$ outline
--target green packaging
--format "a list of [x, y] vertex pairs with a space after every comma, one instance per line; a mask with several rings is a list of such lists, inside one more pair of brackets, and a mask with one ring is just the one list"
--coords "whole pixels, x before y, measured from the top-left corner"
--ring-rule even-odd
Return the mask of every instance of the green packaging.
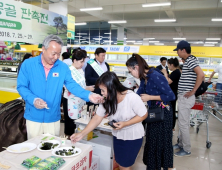
[[24, 160], [22, 163], [22, 165], [26, 167], [26, 168], [30, 168], [37, 164], [37, 163], [41, 161], [41, 159], [40, 158], [36, 156], [33, 156], [29, 158]]

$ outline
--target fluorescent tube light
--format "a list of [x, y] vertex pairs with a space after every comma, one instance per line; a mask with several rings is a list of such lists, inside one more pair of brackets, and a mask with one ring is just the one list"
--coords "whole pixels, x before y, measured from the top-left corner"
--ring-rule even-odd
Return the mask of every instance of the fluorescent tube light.
[[105, 40], [105, 41], [102, 42], [112, 42], [114, 41], [110, 41]]
[[103, 33], [106, 34], [112, 34], [110, 33]]
[[155, 43], [155, 45], [164, 45], [164, 43]]
[[159, 41], [149, 41], [149, 43], [159, 43]]
[[127, 23], [127, 21], [125, 20], [116, 20], [112, 21], [108, 21], [108, 23]]
[[93, 8], [81, 8], [80, 11], [92, 11], [103, 10], [103, 8], [101, 7], [95, 7]]
[[156, 38], [154, 38], [143, 38], [143, 40], [152, 40]]
[[216, 22], [222, 21], [222, 18], [212, 18], [211, 21], [218, 21]]
[[133, 44], [138, 45], [142, 45], [142, 43], [136, 42]]
[[123, 38], [126, 39], [128, 38]]
[[186, 38], [173, 38], [173, 40], [186, 40]]
[[204, 46], [214, 46], [216, 45], [210, 44], [204, 44]]
[[206, 40], [218, 40], [218, 41], [222, 39], [220, 38], [206, 38]]
[[125, 41], [128, 43], [135, 43], [135, 41]]
[[179, 41], [174, 41], [175, 43], [179, 43]]
[[219, 42], [206, 42], [204, 43], [211, 44], [217, 44]]
[[171, 2], [164, 2], [162, 3], [155, 3], [143, 4], [142, 7], [153, 7], [166, 6], [170, 6], [171, 4]]
[[189, 42], [187, 43], [198, 44], [203, 44], [205, 42], [201, 41], [191, 41], [193, 42]]
[[85, 22], [81, 23], [75, 23], [75, 26], [83, 25], [87, 25], [87, 23]]
[[116, 45], [117, 45], [117, 43], [113, 43]]
[[176, 19], [155, 19], [154, 22], [176, 22]]

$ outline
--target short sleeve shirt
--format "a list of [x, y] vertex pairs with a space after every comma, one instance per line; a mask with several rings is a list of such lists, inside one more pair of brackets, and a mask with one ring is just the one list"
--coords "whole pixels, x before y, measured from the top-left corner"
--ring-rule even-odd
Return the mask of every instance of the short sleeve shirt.
[[[147, 111], [146, 107], [141, 99], [141, 97], [132, 91], [130, 90], [128, 90], [126, 95], [124, 99], [117, 105], [117, 110], [115, 114], [108, 117], [109, 121], [116, 120], [114, 121], [121, 122], [128, 121], [137, 116], [143, 117], [147, 112]], [[113, 136], [117, 137], [117, 139], [128, 140], [133, 140], [142, 138], [144, 135], [144, 128], [141, 122], [135, 124], [128, 126], [127, 126], [119, 130], [117, 130], [113, 129], [112, 132]], [[96, 114], [102, 117], [104, 117], [106, 113], [105, 114], [105, 109], [102, 104], [100, 104], [96, 112]]]
[[182, 74], [180, 78], [178, 88], [178, 92], [181, 93], [185, 92], [192, 91], [194, 86], [195, 86], [197, 76], [195, 72], [194, 73], [194, 68], [195, 68], [200, 65], [198, 65], [198, 61], [196, 57], [191, 55], [192, 56], [190, 56], [186, 59], [184, 64], [183, 65]]
[[222, 83], [222, 65], [221, 65], [217, 66], [217, 68], [213, 71], [217, 73], [218, 73], [218, 78], [217, 83]]

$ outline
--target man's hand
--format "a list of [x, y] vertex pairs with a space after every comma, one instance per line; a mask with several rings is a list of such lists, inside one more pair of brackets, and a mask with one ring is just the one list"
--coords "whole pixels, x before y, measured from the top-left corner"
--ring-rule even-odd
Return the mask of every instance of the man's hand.
[[151, 100], [151, 99], [150, 95], [146, 94], [142, 94], [140, 95], [143, 102], [147, 102], [147, 101]]
[[39, 98], [37, 98], [36, 100], [35, 98], [34, 105], [37, 109], [39, 109], [47, 108], [47, 103], [43, 100]]
[[211, 83], [211, 81], [212, 80], [208, 79], [208, 83]]
[[125, 127], [126, 126], [126, 122], [116, 122], [118, 123], [113, 123], [113, 124], [116, 128], [113, 129], [118, 130], [119, 130]]
[[82, 133], [74, 133], [70, 138], [72, 143], [75, 143], [81, 140], [83, 137]]
[[186, 98], [188, 98], [195, 94], [195, 92], [193, 91], [189, 91], [191, 92], [187, 92], [184, 96]]
[[104, 97], [98, 94], [96, 94], [94, 93], [90, 95], [89, 98], [90, 101], [95, 104], [104, 103]]

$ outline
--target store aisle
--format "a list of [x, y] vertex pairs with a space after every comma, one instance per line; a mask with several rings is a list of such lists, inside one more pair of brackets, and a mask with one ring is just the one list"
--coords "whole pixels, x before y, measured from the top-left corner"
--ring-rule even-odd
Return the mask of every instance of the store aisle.
[[[206, 149], [206, 136], [207, 134], [206, 129], [206, 125], [204, 124], [201, 125], [200, 129], [198, 134], [196, 134], [196, 129], [194, 128], [190, 128], [191, 139], [192, 149], [192, 153], [190, 157], [184, 157], [182, 158], [174, 157], [174, 163], [176, 167], [177, 170], [221, 170], [222, 164], [222, 147], [221, 143], [222, 139], [222, 125], [219, 121], [212, 117], [210, 117], [209, 122], [209, 132], [210, 140], [212, 143], [212, 145], [210, 149]], [[146, 168], [142, 161], [143, 152], [143, 148], [142, 148], [133, 167], [133, 170], [145, 170]], [[177, 130], [179, 129], [176, 129], [176, 133], [173, 137], [173, 144], [175, 144], [177, 139]], [[64, 123], [61, 123], [61, 135], [64, 135]]]

